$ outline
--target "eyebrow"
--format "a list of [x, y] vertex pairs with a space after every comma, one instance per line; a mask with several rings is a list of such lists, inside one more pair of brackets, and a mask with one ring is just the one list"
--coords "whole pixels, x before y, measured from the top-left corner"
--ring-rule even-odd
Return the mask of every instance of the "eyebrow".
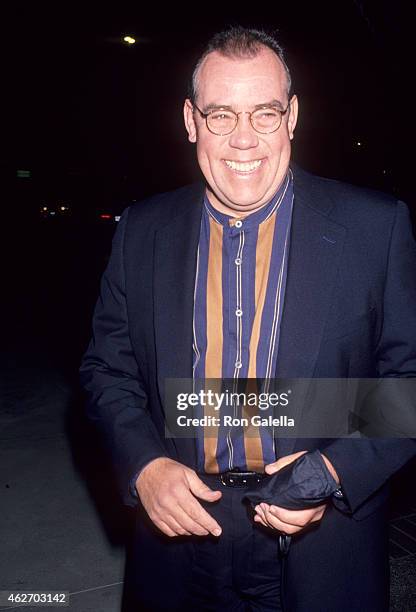
[[[277, 107], [281, 110], [285, 110], [285, 108], [280, 101], [276, 99], [269, 100], [270, 101], [255, 105], [253, 110], [262, 109], [260, 108], [273, 106]], [[234, 110], [232, 106], [228, 105], [218, 104], [212, 103], [205, 106], [204, 107], [202, 112], [207, 113], [213, 110], [218, 110], [220, 109], [233, 111]]]

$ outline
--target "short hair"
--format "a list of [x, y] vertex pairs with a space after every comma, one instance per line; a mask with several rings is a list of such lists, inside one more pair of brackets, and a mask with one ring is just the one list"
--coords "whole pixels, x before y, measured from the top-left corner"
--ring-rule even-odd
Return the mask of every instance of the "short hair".
[[205, 49], [195, 65], [192, 75], [188, 90], [188, 96], [193, 103], [196, 99], [198, 84], [198, 76], [203, 63], [209, 54], [216, 51], [227, 57], [234, 58], [255, 58], [264, 47], [272, 50], [282, 63], [284, 67], [287, 79], [287, 91], [289, 98], [292, 81], [290, 71], [285, 60], [283, 49], [274, 36], [262, 30], [247, 28], [240, 26], [234, 26], [215, 34], [209, 41]]

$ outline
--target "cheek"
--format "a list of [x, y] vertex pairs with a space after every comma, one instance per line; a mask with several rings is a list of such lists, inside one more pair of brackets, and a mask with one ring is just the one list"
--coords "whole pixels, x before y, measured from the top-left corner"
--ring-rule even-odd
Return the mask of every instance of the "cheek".
[[221, 168], [221, 159], [220, 148], [217, 143], [213, 143], [209, 140], [199, 140], [197, 146], [197, 156], [199, 164], [204, 173], [207, 171], [211, 173], [217, 171]]
[[280, 165], [280, 163], [285, 162], [290, 158], [291, 150], [291, 142], [288, 133], [285, 133], [283, 138], [279, 138], [279, 139], [271, 148], [271, 156], [273, 160], [275, 165]]
[[277, 157], [281, 156], [290, 146], [290, 139], [285, 125], [284, 131], [280, 132], [281, 127], [277, 133], [275, 140], [271, 144], [271, 148], [274, 152]]

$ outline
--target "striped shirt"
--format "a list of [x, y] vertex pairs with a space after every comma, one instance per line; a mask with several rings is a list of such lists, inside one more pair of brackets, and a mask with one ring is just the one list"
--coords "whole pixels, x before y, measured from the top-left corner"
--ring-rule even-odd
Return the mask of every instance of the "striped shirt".
[[[246, 378], [249, 386], [258, 378], [273, 378], [275, 372], [286, 280], [290, 230], [293, 202], [293, 178], [290, 169], [279, 190], [267, 205], [243, 218], [233, 218], [214, 209], [206, 196], [201, 222], [194, 296], [193, 339], [193, 369], [194, 385], [200, 389], [207, 385], [212, 390], [221, 392], [221, 379], [237, 380]], [[273, 434], [261, 427], [226, 427], [222, 424], [198, 429], [197, 452], [198, 469], [203, 472], [216, 473], [234, 469], [264, 471], [264, 466], [276, 459]], [[231, 408], [235, 416], [248, 416], [258, 412], [256, 407], [244, 406], [241, 413], [237, 415], [237, 407]], [[211, 406], [198, 406], [199, 416], [219, 416]]]

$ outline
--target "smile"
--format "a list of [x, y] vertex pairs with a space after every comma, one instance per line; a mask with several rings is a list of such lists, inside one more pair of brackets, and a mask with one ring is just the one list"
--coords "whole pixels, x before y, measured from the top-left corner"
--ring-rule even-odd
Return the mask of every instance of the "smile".
[[238, 162], [230, 160], [224, 160], [224, 161], [228, 168], [238, 172], [249, 173], [254, 171], [258, 169], [262, 163], [263, 160], [255, 160], [248, 162]]

